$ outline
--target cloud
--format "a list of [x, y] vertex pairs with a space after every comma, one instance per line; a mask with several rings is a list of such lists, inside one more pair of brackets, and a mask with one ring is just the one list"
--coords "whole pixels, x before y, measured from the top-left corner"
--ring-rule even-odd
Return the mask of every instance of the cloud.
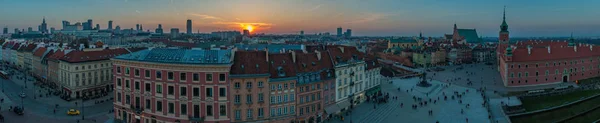
[[232, 22], [222, 21], [218, 21], [216, 22], [212, 22], [212, 24], [219, 25], [225, 25], [231, 28], [242, 28], [247, 26], [250, 25], [254, 27], [258, 27], [258, 29], [266, 29], [270, 28], [275, 25], [275, 24], [259, 22]]
[[188, 14], [188, 15], [197, 16], [202, 18], [203, 19], [211, 19], [222, 20], [224, 19], [214, 16], [201, 14], [189, 13]]
[[320, 4], [310, 9], [308, 9], [309, 12], [314, 11], [320, 8], [323, 4]]
[[390, 15], [382, 14], [370, 14], [368, 17], [352, 21], [344, 22], [346, 24], [352, 24], [365, 23], [374, 21], [382, 19]]
[[138, 10], [135, 10], [136, 13], [142, 13]]

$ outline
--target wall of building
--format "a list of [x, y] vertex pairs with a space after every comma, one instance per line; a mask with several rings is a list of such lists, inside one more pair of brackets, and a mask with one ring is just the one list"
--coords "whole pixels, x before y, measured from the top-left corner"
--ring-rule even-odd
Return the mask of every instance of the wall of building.
[[264, 120], [269, 119], [270, 108], [269, 106], [270, 98], [269, 80], [268, 76], [259, 76], [255, 77], [249, 77], [231, 78], [232, 85], [230, 91], [229, 100], [233, 100], [233, 106], [231, 107], [231, 111], [233, 114], [232, 118], [232, 122], [239, 122], [260, 121]]
[[598, 76], [600, 75], [600, 69], [598, 69], [600, 66], [600, 57], [587, 57], [585, 58], [567, 59], [546, 61], [518, 62], [508, 62], [502, 61], [501, 65], [505, 65], [507, 69], [506, 72], [500, 72], [503, 74], [506, 74], [501, 76], [506, 76], [506, 85], [510, 87], [527, 86], [540, 85], [558, 83], [565, 82], [563, 79], [566, 79], [566, 82], [573, 82], [580, 80]]
[[296, 81], [294, 77], [293, 79], [289, 80], [275, 82], [271, 80], [270, 81], [270, 107], [270, 122], [289, 122], [295, 119], [296, 114], [296, 90], [296, 86], [295, 85]]

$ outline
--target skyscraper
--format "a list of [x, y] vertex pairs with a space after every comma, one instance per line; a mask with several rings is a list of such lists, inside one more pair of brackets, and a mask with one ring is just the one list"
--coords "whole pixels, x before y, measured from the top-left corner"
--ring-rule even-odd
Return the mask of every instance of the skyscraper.
[[192, 34], [192, 20], [188, 19], [186, 24], [187, 34]]
[[346, 34], [345, 32], [346, 35], [345, 36], [346, 38], [350, 38], [352, 35], [352, 30], [351, 29], [347, 29]]
[[51, 27], [50, 30], [49, 34], [50, 33], [51, 34], [55, 32], [55, 28], [53, 27]]
[[139, 31], [141, 32], [145, 31], [143, 29], [143, 25], [140, 24]]
[[138, 31], [139, 33], [140, 29], [140, 24], [136, 24], [136, 31]]
[[343, 33], [342, 35], [342, 31], [343, 31], [341, 27], [338, 27], [337, 30], [337, 37], [342, 37]]
[[8, 34], [8, 29], [9, 28], [5, 27], [3, 29], [3, 34]]
[[177, 28], [171, 28], [171, 32], [170, 33], [172, 38], [177, 38], [179, 34], [179, 29]]
[[110, 30], [114, 29], [112, 27], [113, 22], [114, 21], [110, 20], [108, 22], [108, 28], [106, 29]]
[[38, 30], [42, 33], [48, 33], [47, 25], [45, 20], [45, 16], [43, 19], [43, 21], [40, 26]]
[[96, 24], [95, 30], [100, 30], [100, 25], [98, 24]]
[[304, 35], [304, 31], [302, 29], [300, 32], [300, 35]]
[[28, 32], [33, 32], [33, 28], [32, 27], [28, 27], [27, 33]]
[[17, 28], [14, 29], [14, 34], [18, 34], [19, 33], [19, 29]]
[[243, 32], [244, 37], [245, 36], [249, 36], [250, 34], [249, 30], [248, 29], [244, 29]]
[[162, 25], [160, 24], [158, 24], [158, 27], [155, 31], [155, 33], [159, 34], [163, 34], [163, 32]]
[[120, 26], [117, 25], [115, 28], [114, 33], [118, 33], [116, 34], [120, 33], [121, 29]]
[[93, 30], [93, 23], [92, 19], [88, 19], [86, 23], [85, 21], [82, 25], [83, 25], [83, 30]]

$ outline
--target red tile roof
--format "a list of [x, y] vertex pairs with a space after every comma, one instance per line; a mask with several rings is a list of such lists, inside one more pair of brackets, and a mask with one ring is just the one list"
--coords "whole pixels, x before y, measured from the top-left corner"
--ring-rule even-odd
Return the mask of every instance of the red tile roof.
[[30, 44], [25, 47], [20, 49], [23, 51], [27, 52], [31, 52], [38, 46], [34, 44]]
[[[270, 79], [271, 78], [281, 78], [292, 77], [296, 76], [295, 64], [294, 63], [292, 59], [293, 59], [291, 53], [281, 53], [277, 54], [269, 54], [269, 71], [271, 75]], [[280, 66], [284, 73], [286, 74], [283, 76], [279, 76], [278, 72], [279, 72]]]
[[52, 54], [48, 56], [48, 59], [51, 60], [57, 60], [61, 58], [65, 55], [63, 50], [58, 50], [56, 51]]
[[[595, 46], [585, 45], [577, 45], [577, 51], [575, 51], [575, 47], [570, 47], [564, 43], [551, 42], [553, 43], [545, 43], [547, 44], [551, 44], [544, 47], [536, 46], [531, 48], [531, 55], [527, 47], [513, 47], [513, 56], [512, 61], [516, 62], [535, 61], [558, 60], [567, 59], [584, 58], [591, 57], [600, 56], [600, 46]], [[550, 47], [550, 54], [548, 51], [548, 46]], [[505, 58], [507, 57], [502, 57]]]
[[326, 52], [321, 52], [320, 55], [320, 60], [318, 57], [318, 53], [297, 53], [296, 56], [296, 64], [297, 72], [313, 72], [325, 69], [333, 69], [333, 67], [329, 54]]
[[236, 51], [235, 56], [233, 63], [231, 67], [231, 74], [268, 74], [269, 72], [269, 65], [267, 61], [267, 55], [266, 51]]
[[[330, 54], [334, 64], [338, 64], [340, 62], [346, 62], [349, 60], [353, 59], [354, 56], [356, 56], [356, 59], [354, 60], [363, 60], [364, 56], [364, 54], [358, 51], [356, 47], [335, 45], [337, 46], [327, 46], [327, 52], [328, 50]], [[343, 52], [342, 50], [343, 48]]]
[[47, 49], [48, 48], [42, 47], [38, 48], [33, 54], [33, 55], [38, 57], [42, 57], [45, 52]]
[[13, 46], [15, 42], [9, 42], [5, 43], [2, 47], [4, 49], [5, 49], [9, 46]]
[[17, 50], [21, 47], [20, 43], [16, 43], [12, 46], [12, 50]]
[[99, 51], [79, 51], [81, 50], [72, 51], [60, 58], [60, 60], [72, 63], [85, 62], [92, 61], [107, 60], [114, 57], [120, 55], [127, 54], [129, 53], [126, 49], [122, 48], [118, 48], [120, 49], [106, 49]]

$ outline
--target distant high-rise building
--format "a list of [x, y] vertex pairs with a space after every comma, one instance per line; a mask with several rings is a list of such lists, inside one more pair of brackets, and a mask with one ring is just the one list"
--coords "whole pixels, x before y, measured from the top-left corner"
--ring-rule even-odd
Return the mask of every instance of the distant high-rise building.
[[86, 23], [85, 21], [82, 25], [83, 25], [83, 30], [93, 30], [93, 23], [92, 19], [88, 19]]
[[96, 24], [95, 30], [100, 30], [100, 25], [98, 24]]
[[337, 37], [342, 37], [343, 33], [342, 35], [342, 31], [343, 31], [341, 27], [338, 27], [337, 30]]
[[70, 22], [65, 20], [63, 20], [62, 23], [62, 28], [63, 30], [67, 28], [68, 25], [70, 25]]
[[28, 32], [33, 32], [33, 28], [32, 27], [28, 27], [27, 33]]
[[300, 32], [300, 35], [304, 35], [304, 31], [302, 29]]
[[158, 27], [155, 31], [155, 33], [159, 34], [163, 34], [163, 32], [162, 25], [160, 24], [158, 24]]
[[49, 33], [52, 34], [55, 32], [55, 28], [53, 26], [52, 28], [51, 26], [50, 31]]
[[8, 29], [9, 28], [5, 27], [3, 29], [3, 34], [8, 34]]
[[245, 29], [243, 31], [243, 35], [245, 36], [249, 36], [250, 34], [249, 30]]
[[192, 34], [192, 20], [188, 19], [186, 24], [187, 34]]
[[141, 32], [145, 31], [143, 29], [143, 25], [140, 24], [139, 31]]
[[108, 22], [108, 28], [106, 29], [110, 30], [113, 30], [112, 26], [113, 22], [114, 21], [110, 20]]
[[118, 32], [119, 34], [121, 30], [120, 26], [117, 25], [115, 28], [114, 32], [118, 34]]
[[39, 27], [38, 31], [40, 31], [42, 33], [48, 33], [47, 25], [45, 20], [45, 16], [43, 19], [43, 21]]
[[14, 29], [14, 34], [18, 34], [19, 33], [19, 29], [17, 28]]
[[350, 38], [352, 35], [352, 30], [351, 29], [347, 29], [346, 34], [345, 32], [346, 35], [345, 36], [346, 38]]
[[140, 31], [140, 24], [136, 24], [136, 31]]
[[179, 34], [179, 29], [177, 28], [171, 28], [171, 32], [170, 33], [172, 38], [177, 38]]

